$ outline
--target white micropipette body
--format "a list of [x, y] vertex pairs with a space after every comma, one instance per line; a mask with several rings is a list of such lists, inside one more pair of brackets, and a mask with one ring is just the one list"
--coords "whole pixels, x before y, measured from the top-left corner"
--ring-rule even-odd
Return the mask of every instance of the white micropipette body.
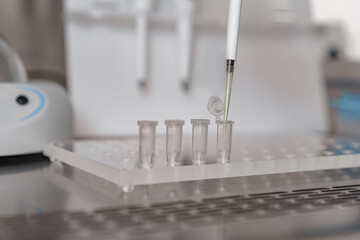
[[232, 85], [234, 72], [234, 63], [237, 57], [237, 52], [239, 32], [241, 12], [241, 8], [242, 0], [229, 0], [228, 24], [227, 30], [226, 53], [226, 81], [224, 103], [225, 108], [224, 113], [224, 121], [226, 122], [228, 119], [229, 108], [230, 102]]
[[228, 24], [227, 29], [226, 53], [226, 59], [229, 60], [236, 60], [237, 56], [238, 39], [239, 35], [240, 20], [241, 14], [241, 10], [242, 0], [229, 0]]
[[136, 77], [139, 84], [141, 88], [146, 88], [147, 62], [147, 51], [148, 29], [148, 15], [152, 5], [152, 0], [137, 0], [135, 3], [137, 13], [136, 20], [136, 32], [137, 36], [136, 39], [137, 49], [136, 54], [137, 68]]
[[194, 7], [194, 0], [177, 0], [178, 14], [177, 27], [178, 31], [179, 43], [179, 53], [180, 77], [182, 86], [185, 90], [189, 90], [191, 57], [191, 53], [193, 36], [193, 29]]

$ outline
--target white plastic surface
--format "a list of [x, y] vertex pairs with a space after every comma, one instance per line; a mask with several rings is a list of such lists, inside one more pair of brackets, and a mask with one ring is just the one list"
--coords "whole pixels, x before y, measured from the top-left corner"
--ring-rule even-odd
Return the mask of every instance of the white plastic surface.
[[[0, 156], [4, 156], [26, 154], [41, 152], [45, 143], [60, 140], [65, 140], [72, 139], [73, 133], [73, 118], [72, 109], [68, 98], [64, 90], [59, 86], [52, 83], [34, 82], [30, 84], [10, 83], [0, 83]], [[19, 96], [23, 96], [28, 99], [28, 103], [23, 105], [19, 104], [16, 100]]]

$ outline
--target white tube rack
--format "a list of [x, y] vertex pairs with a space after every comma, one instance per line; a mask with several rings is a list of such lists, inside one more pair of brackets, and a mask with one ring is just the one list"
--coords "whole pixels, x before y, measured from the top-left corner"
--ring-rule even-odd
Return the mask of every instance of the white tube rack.
[[[233, 136], [233, 151], [231, 162], [226, 164], [215, 164], [216, 158], [216, 148], [215, 141], [209, 141], [209, 148], [207, 160], [207, 164], [196, 166], [191, 165], [191, 141], [184, 137], [184, 165], [176, 167], [166, 167], [165, 138], [157, 138], [157, 147], [154, 168], [148, 169], [141, 169], [138, 164], [138, 141], [137, 137], [120, 138], [115, 140], [87, 140], [50, 143], [45, 146], [44, 153], [53, 161], [57, 161], [80, 169], [114, 183], [125, 190], [132, 186], [141, 185], [199, 180], [267, 174], [332, 169], [360, 166], [360, 142], [351, 139], [331, 138], [320, 135], [300, 135], [294, 136], [241, 137]], [[211, 135], [208, 140], [216, 138]]]

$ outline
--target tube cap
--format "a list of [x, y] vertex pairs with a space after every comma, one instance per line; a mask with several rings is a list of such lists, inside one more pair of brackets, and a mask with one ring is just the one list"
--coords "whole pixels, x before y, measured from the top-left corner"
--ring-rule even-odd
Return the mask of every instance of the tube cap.
[[183, 126], [185, 123], [185, 121], [183, 120], [165, 120], [165, 125], [179, 125]]
[[210, 124], [210, 120], [208, 119], [191, 119], [191, 124], [204, 124], [209, 125]]
[[137, 124], [139, 125], [137, 126], [156, 126], [158, 125], [158, 121], [143, 120], [139, 120]]
[[234, 123], [234, 121], [229, 120], [225, 122], [226, 121], [221, 120], [217, 120], [216, 123], [218, 124], [222, 124], [233, 125]]

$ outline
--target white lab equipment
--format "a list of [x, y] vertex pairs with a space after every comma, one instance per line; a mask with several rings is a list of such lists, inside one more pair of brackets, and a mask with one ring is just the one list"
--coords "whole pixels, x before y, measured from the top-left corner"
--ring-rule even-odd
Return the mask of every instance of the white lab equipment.
[[40, 82], [34, 81], [28, 84], [28, 79], [25, 67], [21, 59], [8, 42], [0, 36], [0, 57], [4, 58], [10, 73], [9, 79], [4, 82], [0, 83], [0, 157], [37, 153], [42, 152], [44, 144], [58, 140], [71, 140], [73, 136], [73, 116], [71, 104], [65, 91], [61, 86], [54, 83]]
[[23, 63], [21, 59], [17, 53], [6, 39], [0, 35], [0, 57], [3, 57], [8, 68], [10, 73], [9, 79], [4, 80], [7, 82], [17, 82], [26, 83], [28, 80], [26, 70]]
[[73, 119], [72, 108], [67, 95], [62, 87], [53, 83], [37, 82], [30, 83], [0, 83], [0, 156], [20, 155], [25, 154], [38, 153], [42, 152], [44, 144], [59, 140], [70, 140], [73, 136]]
[[190, 72], [193, 56], [192, 57], [193, 43], [193, 31], [194, 31], [193, 27], [194, 23], [193, 20], [194, 16], [195, 6], [194, 0], [177, 0], [177, 4], [176, 6], [178, 10], [177, 28], [178, 32], [179, 46], [179, 70], [181, 85], [184, 90], [189, 90], [190, 86]]
[[147, 63], [148, 55], [148, 15], [152, 5], [152, 0], [135, 0], [135, 7], [137, 12], [136, 21], [136, 26], [137, 38], [136, 36], [137, 44], [136, 54], [137, 66], [137, 79], [140, 87], [145, 89], [148, 82], [147, 77], [147, 71], [148, 65], [147, 67], [148, 61]]

